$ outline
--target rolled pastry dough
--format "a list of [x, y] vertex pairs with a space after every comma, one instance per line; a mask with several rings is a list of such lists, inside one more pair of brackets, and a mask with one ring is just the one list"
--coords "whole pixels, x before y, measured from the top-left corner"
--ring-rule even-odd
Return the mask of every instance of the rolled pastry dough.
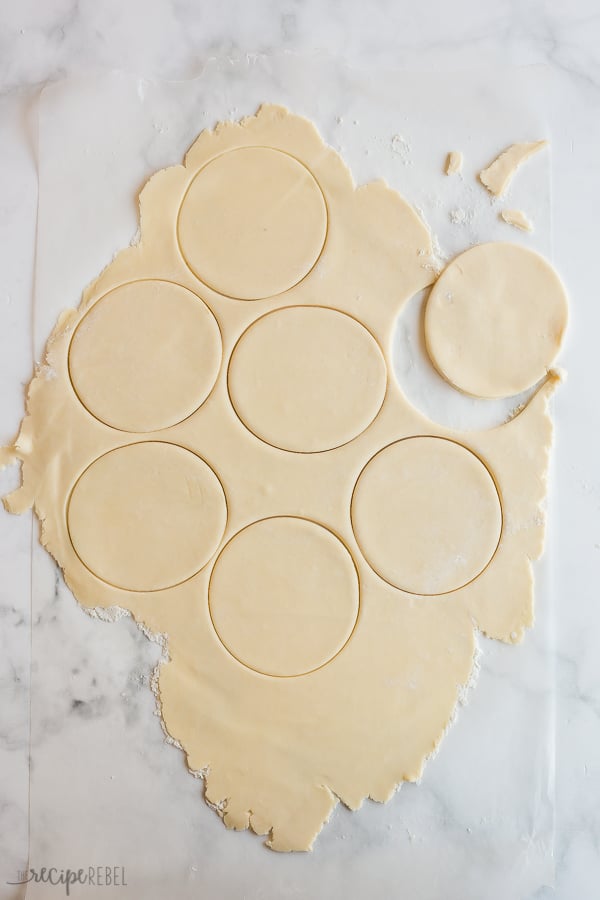
[[[357, 188], [338, 154], [323, 143], [312, 124], [276, 106], [263, 106], [255, 117], [202, 132], [182, 164], [155, 174], [141, 193], [141, 241], [122, 251], [85, 291], [79, 308], [63, 314], [49, 340], [45, 362], [30, 385], [25, 416], [15, 446], [3, 457], [22, 460], [22, 486], [5, 500], [12, 512], [33, 506], [43, 524], [42, 541], [64, 570], [65, 579], [82, 606], [126, 608], [145, 628], [168, 636], [168, 658], [159, 671], [160, 708], [166, 730], [183, 747], [190, 769], [204, 773], [207, 798], [231, 829], [253, 828], [276, 850], [308, 849], [339, 799], [354, 810], [368, 797], [386, 801], [403, 780], [415, 781], [442, 736], [473, 665], [475, 627], [504, 641], [518, 641], [533, 620], [532, 562], [543, 550], [545, 471], [552, 427], [545, 406], [558, 378], [551, 373], [519, 416], [494, 430], [459, 433], [427, 419], [408, 403], [391, 373], [391, 333], [400, 307], [434, 279], [429, 231], [410, 205], [381, 181]], [[548, 361], [517, 333], [516, 373], [500, 367], [502, 389], [542, 375]], [[553, 330], [544, 346], [554, 348], [562, 322], [563, 294], [537, 294], [555, 282], [541, 262], [525, 304], [551, 304]], [[473, 251], [503, 279], [513, 271], [506, 247]], [[459, 271], [455, 262], [433, 290], [443, 300]], [[464, 353], [473, 355], [480, 335], [469, 330]], [[482, 285], [476, 280], [465, 294], [467, 305]], [[466, 387], [481, 387], [474, 367]]]

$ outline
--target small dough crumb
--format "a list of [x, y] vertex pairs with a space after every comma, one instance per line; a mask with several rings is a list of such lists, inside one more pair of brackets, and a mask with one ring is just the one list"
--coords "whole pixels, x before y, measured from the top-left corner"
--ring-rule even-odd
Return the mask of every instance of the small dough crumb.
[[445, 166], [445, 175], [459, 174], [462, 170], [463, 162], [463, 154], [459, 151], [450, 151], [447, 156]]
[[507, 189], [516, 171], [520, 165], [548, 144], [546, 140], [513, 144], [498, 156], [490, 166], [480, 172], [479, 178], [483, 185], [495, 196], [501, 196]]
[[533, 232], [533, 225], [532, 223], [523, 211], [515, 209], [505, 209], [500, 212], [500, 218], [508, 224], [526, 232]]

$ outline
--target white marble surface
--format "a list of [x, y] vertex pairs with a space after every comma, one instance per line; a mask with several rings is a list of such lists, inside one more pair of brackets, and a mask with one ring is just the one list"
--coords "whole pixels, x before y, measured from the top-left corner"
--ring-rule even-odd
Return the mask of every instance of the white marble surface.
[[[200, 71], [208, 55], [218, 53], [325, 49], [360, 67], [461, 68], [489, 63], [546, 63], [552, 68], [550, 86], [543, 103], [552, 130], [554, 177], [554, 257], [572, 294], [572, 326], [563, 360], [570, 378], [555, 402], [559, 431], [554, 460], [557, 489], [554, 496], [556, 629], [556, 889], [540, 888], [535, 897], [594, 898], [600, 878], [600, 667], [596, 648], [600, 614], [597, 605], [600, 552], [600, 482], [597, 472], [600, 439], [597, 404], [592, 394], [599, 316], [593, 277], [596, 252], [600, 137], [600, 17], [591, 2], [561, 3], [483, 3], [472, 0], [453, 4], [353, 3], [210, 4], [167, 2], [119, 4], [46, 0], [4, 6], [0, 12], [0, 70], [2, 129], [0, 179], [0, 383], [0, 441], [11, 439], [22, 411], [22, 387], [31, 372], [31, 294], [36, 217], [35, 124], [29, 112], [35, 84], [67, 74], [118, 68], [164, 77], [188, 77]], [[85, 714], [84, 743], [94, 741], [94, 730], [114, 721], [114, 728], [131, 733], [132, 753], [144, 754], [144, 737], [152, 709], [151, 698], [136, 688], [157, 654], [126, 621], [105, 631], [82, 620], [47, 560], [35, 569], [48, 588], [50, 601], [35, 628], [38, 641], [53, 641], [52, 617], [74, 618], [79, 652], [66, 645], [56, 678], [69, 674], [69, 693], [43, 697], [49, 752], [60, 753], [60, 743], [51, 738], [65, 720]], [[2, 650], [0, 673], [3, 694], [0, 715], [0, 896], [18, 896], [3, 884], [25, 865], [27, 848], [29, 619], [31, 521], [0, 515]], [[93, 661], [118, 642], [129, 663], [97, 684]], [[338, 840], [346, 827], [362, 827], [384, 845], [383, 821], [368, 811], [361, 825], [335, 822]], [[281, 896], [277, 881], [286, 875], [278, 862], [276, 880], [261, 896]], [[176, 753], [167, 747], [160, 765], [177, 767]], [[216, 819], [202, 819], [211, 840], [221, 826]], [[468, 866], [468, 847], [456, 854], [456, 866]], [[85, 781], [73, 785], [84, 801]], [[46, 824], [49, 835], [57, 825], [50, 816]], [[481, 898], [494, 893], [481, 885]], [[67, 674], [66, 660], [77, 658]], [[439, 897], [456, 898], [440, 888]], [[195, 816], [194, 805], [184, 815]]]

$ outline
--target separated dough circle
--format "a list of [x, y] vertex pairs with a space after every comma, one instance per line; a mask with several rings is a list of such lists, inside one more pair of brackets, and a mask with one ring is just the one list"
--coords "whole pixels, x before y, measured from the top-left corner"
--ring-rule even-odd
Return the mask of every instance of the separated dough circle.
[[288, 154], [268, 147], [244, 147], [227, 152], [209, 162], [193, 179], [183, 200], [177, 226], [180, 249], [186, 263], [198, 278], [219, 293], [242, 300], [259, 299], [282, 293], [300, 282], [313, 267], [323, 248], [327, 230], [327, 211], [324, 197], [314, 177], [304, 165]]
[[425, 337], [429, 354], [438, 371], [455, 387], [471, 395], [488, 398], [511, 396], [531, 386], [544, 376], [559, 350], [567, 322], [567, 296], [558, 275], [548, 262], [535, 252], [515, 244], [498, 242], [478, 245], [461, 254], [447, 266], [432, 289], [426, 306], [425, 319]]
[[74, 550], [87, 568], [100, 579], [122, 589], [133, 591], [155, 591], [170, 587], [187, 579], [200, 570], [216, 551], [224, 532], [227, 515], [226, 499], [221, 484], [214, 472], [199, 456], [177, 445], [159, 442], [142, 442], [111, 450], [92, 463], [79, 478], [71, 494], [67, 512], [68, 529]]
[[223, 645], [242, 664], [261, 673], [274, 676], [294, 676], [308, 673], [330, 661], [345, 645], [353, 631], [359, 611], [359, 588], [357, 571], [349, 552], [339, 539], [324, 527], [306, 519], [291, 517], [276, 517], [255, 522], [236, 534], [222, 551], [212, 572], [209, 590], [209, 608], [214, 627]]
[[74, 333], [69, 350], [69, 372], [73, 387], [80, 401], [93, 416], [111, 427], [130, 432], [148, 432], [169, 427], [185, 419], [202, 404], [214, 386], [221, 365], [222, 348], [219, 328], [213, 314], [198, 296], [177, 284], [165, 281], [148, 279], [131, 282], [117, 287], [99, 299], [81, 321]]
[[230, 398], [239, 418], [257, 437], [280, 449], [299, 452], [318, 452], [332, 449], [350, 441], [367, 428], [379, 412], [385, 395], [387, 379], [385, 361], [377, 342], [363, 326], [350, 316], [333, 309], [318, 307], [289, 307], [267, 314], [253, 323], [241, 337], [231, 358], [228, 379]]
[[354, 533], [361, 550], [371, 567], [388, 583], [409, 593], [428, 595], [448, 593], [466, 585], [480, 574], [492, 558], [498, 545], [502, 527], [502, 513], [499, 497], [492, 477], [479, 458], [463, 446], [447, 439], [427, 436], [408, 438], [389, 445], [372, 458], [362, 471], [354, 490], [351, 513]]

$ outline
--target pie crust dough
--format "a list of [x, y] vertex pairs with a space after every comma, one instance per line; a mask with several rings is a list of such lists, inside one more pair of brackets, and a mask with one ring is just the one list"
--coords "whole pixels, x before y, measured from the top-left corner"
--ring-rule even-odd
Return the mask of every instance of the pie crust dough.
[[413, 437], [392, 444], [380, 451], [367, 465], [359, 477], [352, 499], [352, 521], [355, 536], [363, 554], [373, 569], [390, 584], [409, 593], [432, 596], [454, 591], [476, 578], [492, 559], [500, 538], [502, 523], [501, 503], [492, 477], [484, 465], [474, 454], [458, 443], [433, 437]]
[[146, 279], [130, 282], [113, 289], [97, 302], [78, 325], [69, 348], [69, 372], [73, 387], [85, 407], [101, 421], [117, 429], [134, 432], [148, 432], [169, 427], [186, 418], [202, 404], [212, 389], [219, 373], [222, 353], [220, 331], [214, 315], [196, 294], [172, 282]]
[[459, 174], [462, 170], [463, 162], [463, 154], [459, 151], [450, 151], [447, 155], [445, 166], [445, 175]]
[[254, 322], [241, 337], [231, 357], [228, 379], [230, 399], [240, 419], [257, 437], [281, 449], [299, 452], [315, 452], [333, 449], [353, 439], [370, 425], [381, 407], [385, 395], [387, 377], [385, 359], [376, 341], [362, 325], [350, 316], [328, 308], [301, 306], [274, 311]]
[[289, 677], [308, 673], [327, 663], [342, 649], [355, 627], [359, 609], [359, 588], [357, 571], [349, 552], [334, 534], [309, 520], [291, 517], [275, 517], [251, 524], [233, 537], [220, 554], [212, 573], [209, 588], [209, 609], [216, 632], [231, 654], [244, 665], [268, 675]]
[[179, 211], [177, 227], [177, 235], [184, 260], [200, 280], [222, 294], [240, 299], [254, 300], [282, 293], [301, 281], [315, 264], [324, 244], [327, 228], [327, 211], [325, 201], [316, 180], [307, 168], [290, 154], [270, 147], [244, 147], [215, 157], [199, 170], [190, 184]]
[[531, 222], [523, 211], [515, 209], [505, 209], [501, 211], [500, 215], [503, 221], [512, 226], [524, 231], [529, 232], [533, 232], [533, 226]]
[[479, 178], [483, 185], [495, 196], [503, 196], [518, 168], [528, 159], [546, 146], [549, 142], [543, 141], [518, 143], [510, 146], [504, 151], [485, 169], [479, 174]]
[[568, 309], [566, 293], [558, 275], [548, 262], [538, 254], [519, 245], [503, 242], [495, 242], [475, 246], [456, 257], [446, 268], [431, 291], [426, 306], [424, 327], [427, 348], [432, 361], [444, 378], [461, 391], [478, 397], [489, 398], [512, 396], [528, 388], [544, 377], [559, 351], [567, 324]]
[[217, 477], [207, 464], [193, 453], [177, 445], [153, 441], [128, 445], [110, 451], [91, 463], [77, 480], [68, 501], [67, 522], [70, 540], [77, 555], [92, 573], [108, 583], [129, 591], [155, 591], [170, 587], [191, 577], [205, 565], [219, 545], [225, 529], [227, 510], [223, 489]]
[[[41, 540], [63, 569], [67, 584], [84, 607], [125, 608], [148, 630], [168, 637], [168, 658], [159, 669], [158, 692], [165, 729], [184, 749], [190, 769], [204, 774], [207, 798], [230, 829], [253, 828], [276, 850], [308, 849], [339, 800], [356, 810], [366, 797], [387, 801], [402, 781], [416, 781], [447, 727], [473, 665], [476, 629], [507, 642], [519, 641], [533, 621], [532, 562], [543, 548], [545, 478], [552, 430], [546, 403], [559, 377], [551, 372], [519, 415], [496, 429], [459, 433], [429, 420], [408, 403], [391, 373], [391, 333], [402, 304], [434, 280], [430, 233], [410, 205], [381, 181], [357, 188], [338, 154], [323, 143], [312, 124], [278, 106], [262, 106], [257, 116], [201, 133], [182, 164], [157, 173], [141, 192], [141, 242], [122, 251], [85, 292], [80, 307], [61, 315], [28, 392], [27, 413], [14, 446], [1, 457], [22, 461], [22, 486], [4, 501], [13, 513], [33, 506], [42, 526]], [[188, 360], [191, 346], [179, 326], [180, 297], [194, 321], [189, 338], [205, 349], [193, 361], [194, 385], [185, 384], [158, 347], [164, 386], [146, 366], [138, 400], [119, 396], [127, 387], [127, 360], [106, 342], [123, 315], [123, 333], [137, 341], [135, 323], [105, 299], [131, 283], [131, 310], [156, 297], [155, 282], [169, 282], [194, 295], [179, 294], [159, 323]], [[305, 422], [293, 423], [306, 398], [280, 396], [291, 405], [276, 416], [239, 380], [280, 377], [288, 387], [314, 363], [323, 383]], [[536, 377], [541, 360], [529, 333], [509, 331], [520, 381], [524, 359], [534, 356]], [[318, 356], [322, 329], [326, 339], [321, 353], [342, 353], [357, 405], [350, 409], [336, 362]], [[151, 347], [156, 335], [141, 316], [138, 321], [141, 347]], [[99, 384], [82, 350], [97, 351], [103, 383]], [[264, 340], [280, 322], [284, 355]], [[210, 314], [219, 325], [222, 362], [215, 379], [218, 348]], [[385, 507], [385, 519], [372, 521], [377, 496]], [[439, 499], [422, 494], [429, 478], [439, 489]], [[485, 263], [503, 262], [493, 251], [483, 249]], [[283, 326], [296, 321], [297, 344]], [[410, 539], [394, 556], [394, 537]], [[293, 451], [273, 447], [275, 441], [294, 443]], [[436, 509], [437, 522], [427, 522], [426, 509]], [[391, 529], [379, 545], [382, 521]], [[381, 359], [388, 373], [384, 392]]]

